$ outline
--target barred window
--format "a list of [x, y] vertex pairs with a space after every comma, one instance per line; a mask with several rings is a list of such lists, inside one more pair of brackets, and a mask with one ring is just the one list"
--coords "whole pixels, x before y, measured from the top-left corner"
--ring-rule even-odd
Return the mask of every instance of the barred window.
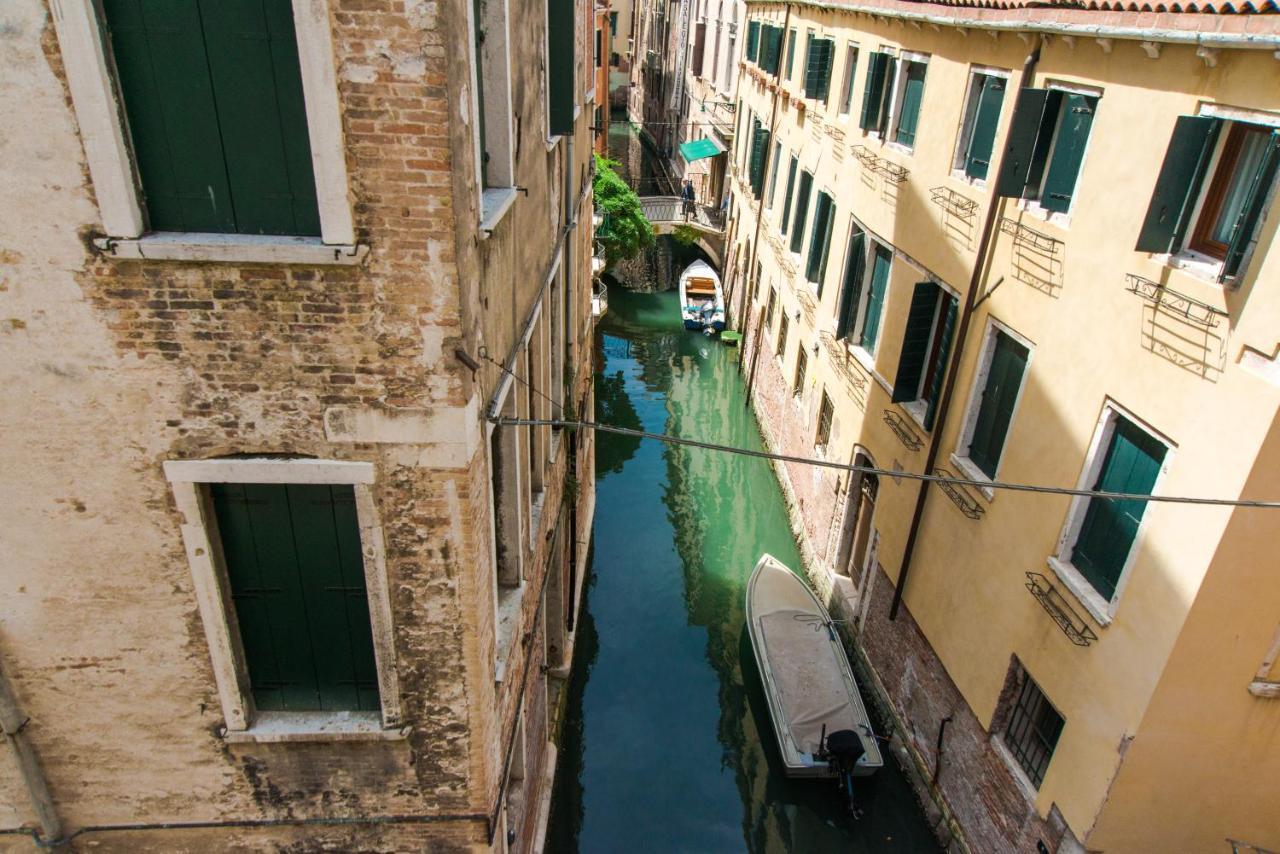
[[1038, 789], [1043, 779], [1065, 722], [1063, 717], [1054, 709], [1045, 696], [1029, 675], [1024, 672], [1023, 681], [1006, 730], [1005, 741], [1008, 748], [1033, 785]]
[[832, 430], [833, 414], [833, 403], [824, 390], [822, 397], [819, 413], [817, 433], [815, 440], [815, 446], [825, 446], [829, 443]]

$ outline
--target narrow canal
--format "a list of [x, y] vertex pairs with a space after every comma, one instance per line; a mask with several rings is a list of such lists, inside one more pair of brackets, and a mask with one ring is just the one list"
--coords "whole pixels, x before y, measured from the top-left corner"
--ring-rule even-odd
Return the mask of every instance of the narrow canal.
[[[782, 775], [762, 689], [744, 628], [744, 589], [754, 562], [766, 550], [797, 569], [800, 558], [786, 519], [782, 494], [766, 461], [601, 433], [596, 436], [598, 492], [594, 549], [569, 695], [547, 850], [551, 852], [888, 852], [938, 851], [906, 780], [891, 762], [861, 790], [866, 815], [857, 823], [847, 819], [834, 784], [827, 781], [792, 781]], [[675, 293], [639, 294], [615, 290], [597, 335], [597, 417], [601, 422], [752, 448], [763, 447], [731, 349], [680, 327]]]

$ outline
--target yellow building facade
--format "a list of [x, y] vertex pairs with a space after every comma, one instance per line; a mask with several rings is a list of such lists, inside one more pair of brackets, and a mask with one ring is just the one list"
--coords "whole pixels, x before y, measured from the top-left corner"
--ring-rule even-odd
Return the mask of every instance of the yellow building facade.
[[[890, 705], [900, 740], [958, 836], [974, 850], [1231, 850], [1228, 841], [1280, 850], [1280, 592], [1278, 510], [1007, 490], [1002, 482], [1142, 496], [1263, 500], [1280, 498], [1280, 257], [1274, 252], [1280, 135], [1280, 29], [1274, 16], [968, 8], [887, 0], [869, 4], [749, 3], [732, 179], [730, 299], [762, 428], [775, 451], [882, 470], [879, 475], [780, 463], [812, 579], [857, 632], [872, 688]], [[922, 473], [967, 480], [939, 485], [911, 478]]]

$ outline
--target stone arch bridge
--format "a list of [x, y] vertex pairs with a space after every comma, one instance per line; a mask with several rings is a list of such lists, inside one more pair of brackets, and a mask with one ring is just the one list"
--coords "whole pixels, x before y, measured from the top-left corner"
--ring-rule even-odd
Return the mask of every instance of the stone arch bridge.
[[724, 237], [724, 215], [719, 209], [708, 205], [695, 204], [686, 219], [683, 207], [683, 200], [677, 196], [641, 196], [640, 200], [642, 212], [652, 225], [656, 234], [670, 234], [679, 226], [688, 226], [700, 233], [696, 243], [707, 253], [717, 268], [723, 268]]

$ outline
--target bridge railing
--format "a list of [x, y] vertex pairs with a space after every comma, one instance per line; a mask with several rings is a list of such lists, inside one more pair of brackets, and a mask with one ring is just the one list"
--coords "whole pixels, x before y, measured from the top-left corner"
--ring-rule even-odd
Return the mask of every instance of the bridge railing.
[[640, 200], [642, 212], [650, 222], [657, 224], [675, 224], [686, 223], [713, 231], [724, 231], [724, 218], [723, 213], [718, 207], [694, 203], [686, 215], [684, 200], [677, 196], [642, 196]]

